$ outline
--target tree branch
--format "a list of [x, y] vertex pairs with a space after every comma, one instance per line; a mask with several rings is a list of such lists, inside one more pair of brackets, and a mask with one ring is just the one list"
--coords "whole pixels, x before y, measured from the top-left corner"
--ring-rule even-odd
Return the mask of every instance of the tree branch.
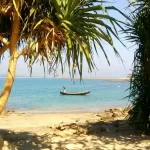
[[0, 35], [0, 41], [5, 45], [9, 45], [10, 44], [8, 40], [7, 42], [7, 39], [6, 39]]
[[23, 55], [27, 54], [28, 50], [25, 48], [23, 49], [21, 50], [23, 51], [18, 52], [17, 57], [18, 58], [22, 55]]

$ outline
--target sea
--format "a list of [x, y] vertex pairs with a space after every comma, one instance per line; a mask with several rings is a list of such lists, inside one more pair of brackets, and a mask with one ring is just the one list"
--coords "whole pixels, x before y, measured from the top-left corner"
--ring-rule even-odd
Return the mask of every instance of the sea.
[[[75, 80], [73, 81], [69, 79], [51, 78], [16, 78], [13, 87], [7, 104], [6, 109], [12, 109], [18, 111], [25, 111], [35, 113], [48, 113], [71, 112], [100, 112], [110, 108], [123, 108], [128, 106], [129, 104], [128, 98], [125, 97], [129, 95], [129, 90], [127, 90], [129, 87], [129, 81], [120, 81], [116, 82], [103, 80]], [[70, 96], [72, 95], [61, 95], [60, 92], [62, 90], [65, 85], [67, 92], [78, 92], [90, 90], [91, 92], [90, 94], [86, 95]], [[0, 77], [0, 90], [2, 89], [5, 79]]]

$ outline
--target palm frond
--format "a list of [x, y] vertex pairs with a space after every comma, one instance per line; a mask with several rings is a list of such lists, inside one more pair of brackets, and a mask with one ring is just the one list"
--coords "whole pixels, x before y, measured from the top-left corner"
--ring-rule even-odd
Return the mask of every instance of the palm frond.
[[[133, 12], [133, 19], [134, 21], [132, 25], [127, 27], [127, 28], [126, 32], [130, 35], [126, 38], [133, 42], [138, 46], [134, 56], [134, 66], [130, 82], [130, 93], [129, 97], [131, 101], [132, 105], [132, 112], [129, 117], [129, 120], [132, 125], [134, 125], [139, 128], [144, 132], [148, 134], [150, 134], [150, 87], [150, 38], [150, 1], [146, 0], [137, 0], [134, 4], [135, 9]], [[131, 7], [134, 3], [130, 3]]]
[[[12, 16], [10, 12], [14, 10], [19, 14], [20, 18], [20, 37], [18, 41], [18, 47], [22, 46], [24, 50], [20, 55], [23, 53], [25, 60], [29, 62], [30, 68], [36, 61], [41, 61], [43, 65], [46, 60], [52, 69], [55, 63], [57, 67], [60, 62], [62, 69], [62, 73], [64, 70], [62, 52], [66, 55], [67, 60], [67, 64], [71, 71], [70, 72], [74, 73], [77, 67], [81, 78], [82, 75], [83, 57], [85, 57], [90, 70], [91, 72], [95, 67], [94, 61], [93, 57], [94, 51], [98, 54], [99, 49], [103, 51], [107, 62], [110, 66], [110, 63], [102, 43], [104, 41], [111, 46], [114, 51], [116, 55], [120, 57], [118, 52], [113, 44], [112, 35], [120, 41], [117, 33], [116, 26], [121, 27], [123, 23], [115, 18], [109, 15], [109, 10], [113, 10], [117, 11], [123, 15], [127, 18], [124, 13], [112, 6], [108, 7], [103, 7], [106, 1], [98, 0], [48, 0], [44, 1], [40, 0], [29, 1], [29, 0], [20, 1], [13, 0], [8, 3], [1, 5], [0, 12], [0, 33], [9, 41], [11, 34], [12, 25], [11, 22]], [[0, 40], [0, 49], [4, 46]], [[96, 45], [94, 50], [92, 48], [92, 45]], [[20, 4], [16, 5], [16, 2]]]

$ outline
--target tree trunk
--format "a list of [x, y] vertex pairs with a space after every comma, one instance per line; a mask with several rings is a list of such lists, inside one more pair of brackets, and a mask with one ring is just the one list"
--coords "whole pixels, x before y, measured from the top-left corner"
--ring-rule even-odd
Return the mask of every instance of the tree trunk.
[[[17, 61], [19, 56], [17, 50], [17, 43], [19, 38], [20, 22], [20, 18], [18, 13], [14, 7], [14, 9], [12, 15], [12, 29], [11, 29], [12, 31], [10, 43], [10, 56], [8, 70], [5, 83], [4, 86], [4, 87], [1, 94], [0, 95], [0, 114], [1, 114], [7, 102], [13, 85], [15, 76]], [[17, 7], [19, 8], [19, 4], [20, 2], [16, 0], [15, 0], [16, 2]]]
[[9, 63], [7, 76], [6, 79], [4, 86], [4, 87], [0, 96], [0, 114], [1, 114], [8, 100], [9, 96], [11, 92], [11, 91], [14, 81], [16, 69], [17, 60], [16, 56], [15, 58], [10, 57]]

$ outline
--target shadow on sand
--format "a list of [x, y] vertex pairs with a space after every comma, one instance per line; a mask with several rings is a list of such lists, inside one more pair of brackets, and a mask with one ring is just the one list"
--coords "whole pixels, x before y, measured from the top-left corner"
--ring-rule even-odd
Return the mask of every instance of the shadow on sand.
[[[88, 128], [85, 126], [83, 126], [83, 128], [87, 128], [87, 134], [96, 136], [103, 144], [104, 146], [105, 144], [107, 148], [108, 143], [112, 145], [112, 150], [127, 150], [131, 149], [136, 150], [150, 150], [150, 136], [143, 135], [140, 131], [128, 125], [128, 121], [126, 120], [114, 120], [116, 121], [105, 122], [101, 121], [92, 123], [88, 123]], [[106, 148], [101, 148], [102, 150]]]
[[51, 148], [50, 144], [52, 144], [47, 140], [50, 140], [48, 136], [47, 135], [39, 136], [35, 134], [28, 132], [16, 132], [9, 130], [0, 130], [0, 134], [3, 138], [4, 141], [8, 141], [10, 145], [9, 144], [9, 149], [14, 150], [15, 150], [15, 147], [18, 150], [40, 150], [45, 148], [49, 148], [49, 149]]
[[78, 129], [80, 128], [85, 131], [85, 132], [81, 134], [76, 132], [71, 133], [67, 135], [63, 134], [59, 136], [55, 134], [48, 127], [47, 130], [43, 132], [47, 134], [40, 135], [40, 136], [36, 134], [28, 132], [16, 132], [9, 130], [0, 130], [0, 134], [3, 138], [5, 140], [9, 142], [11, 150], [15, 150], [15, 148], [19, 150], [46, 150], [50, 149], [55, 150], [127, 150], [131, 149], [136, 150], [150, 150], [150, 136], [145, 136], [143, 135], [138, 131], [129, 126], [128, 125], [126, 120], [116, 120], [118, 121], [102, 122], [104, 121], [94, 122], [90, 122], [83, 125], [84, 124], [74, 124], [74, 128], [68, 125], [67, 126], [66, 128], [64, 124], [64, 130], [57, 130], [57, 132], [61, 132], [64, 133], [64, 131], [68, 131]]

